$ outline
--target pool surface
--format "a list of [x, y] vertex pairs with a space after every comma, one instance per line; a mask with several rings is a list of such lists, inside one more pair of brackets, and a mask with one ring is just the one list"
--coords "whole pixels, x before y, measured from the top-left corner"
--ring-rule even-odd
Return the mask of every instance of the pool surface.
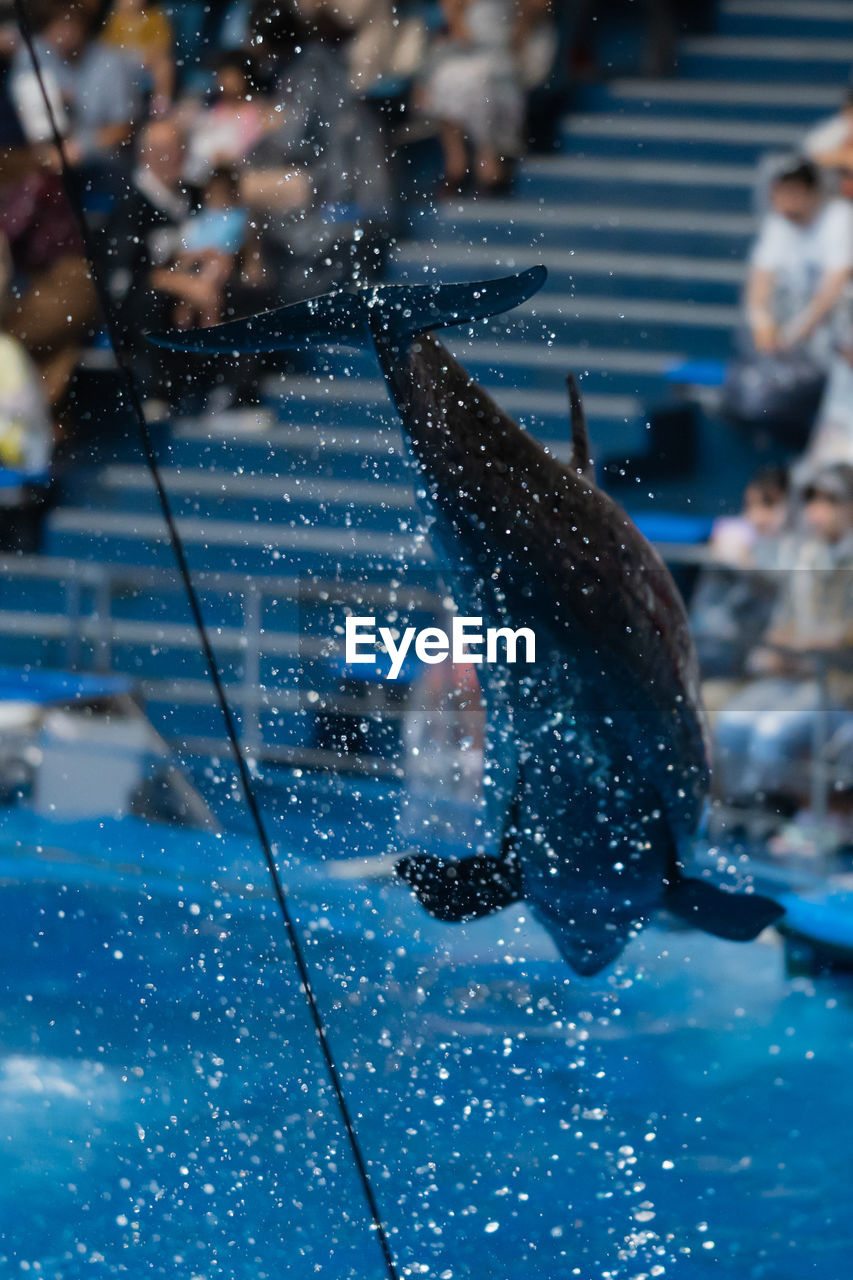
[[[320, 805], [275, 823], [280, 859], [401, 1274], [455, 1280], [555, 1277], [803, 1280], [847, 1280], [851, 1253], [849, 1134], [853, 1133], [853, 986], [841, 978], [789, 979], [775, 933], [747, 947], [655, 926], [633, 942], [618, 966], [593, 980], [571, 978], [545, 934], [521, 908], [464, 928], [434, 923], [389, 874], [380, 822], [368, 829], [358, 815], [381, 810], [381, 789], [338, 785]], [[0, 1274], [50, 1277], [347, 1278], [382, 1275], [382, 1266], [259, 855], [249, 841], [138, 821], [55, 823], [10, 809], [3, 823], [0, 1052]]]

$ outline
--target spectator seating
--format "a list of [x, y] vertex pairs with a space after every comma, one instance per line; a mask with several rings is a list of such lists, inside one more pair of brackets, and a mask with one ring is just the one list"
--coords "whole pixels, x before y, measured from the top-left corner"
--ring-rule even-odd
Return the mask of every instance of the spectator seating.
[[[502, 325], [500, 344], [484, 329], [450, 334], [447, 341], [468, 369], [560, 455], [569, 450], [565, 372], [579, 373], [598, 454], [638, 454], [644, 449], [646, 407], [671, 396], [671, 381], [687, 362], [723, 363], [730, 355], [747, 244], [753, 229], [751, 206], [755, 160], [769, 147], [785, 147], [835, 106], [853, 60], [853, 46], [829, 5], [778, 15], [766, 0], [722, 0], [717, 34], [683, 41], [676, 78], [667, 81], [619, 80], [584, 91], [580, 110], [565, 122], [560, 153], [523, 162], [512, 199], [458, 201], [410, 211], [410, 233], [390, 263], [391, 280], [469, 279], [544, 262], [551, 272], [547, 291]], [[316, 369], [336, 376], [267, 377], [261, 412], [177, 423], [161, 459], [194, 570], [243, 575], [309, 575], [431, 584], [434, 572], [428, 549], [415, 548], [413, 500], [398, 428], [377, 372], [366, 357], [325, 356]], [[167, 738], [216, 736], [217, 722], [177, 589], [128, 592], [112, 658], [114, 668], [135, 675], [151, 695], [151, 709]], [[169, 566], [170, 552], [147, 474], [130, 448], [48, 517], [47, 555], [115, 566]], [[650, 495], [629, 490], [622, 498], [656, 540], [693, 543], [708, 533], [704, 516], [675, 527], [660, 515], [690, 492], [694, 511], [711, 510], [741, 488], [729, 437], [709, 423], [701, 441], [702, 479]], [[262, 683], [270, 688], [262, 730], [267, 745], [299, 740], [278, 692], [297, 648], [292, 610], [284, 605], [266, 617]], [[60, 617], [63, 580], [59, 567], [55, 578], [19, 576], [4, 583], [0, 600], [0, 662], [25, 661], [21, 613], [33, 608], [48, 620]], [[238, 681], [240, 614], [233, 592], [212, 591], [204, 597], [211, 622], [232, 646], [225, 674]], [[43, 653], [61, 663], [61, 636], [46, 620]], [[744, 453], [744, 476], [754, 462]]]

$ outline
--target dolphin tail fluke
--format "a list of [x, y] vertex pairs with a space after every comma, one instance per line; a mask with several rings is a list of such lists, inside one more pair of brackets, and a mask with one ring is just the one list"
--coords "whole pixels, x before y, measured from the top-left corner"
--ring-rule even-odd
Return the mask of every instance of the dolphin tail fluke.
[[312, 345], [363, 346], [370, 336], [366, 315], [356, 294], [345, 292], [327, 294], [210, 327], [187, 330], [173, 329], [147, 335], [149, 341], [158, 346], [195, 353], [227, 355], [254, 354], [296, 349]]
[[398, 347], [418, 334], [435, 329], [473, 322], [506, 312], [526, 301], [541, 288], [548, 276], [545, 266], [537, 266], [520, 273], [493, 280], [468, 283], [384, 286], [368, 292], [365, 296], [371, 317], [371, 330], [375, 341]]
[[665, 906], [678, 918], [710, 934], [733, 941], [751, 941], [767, 927], [777, 922], [784, 914], [784, 908], [764, 895], [739, 893], [724, 890], [704, 880], [685, 877], [678, 879], [667, 892]]
[[303, 348], [311, 345], [363, 347], [372, 343], [389, 348], [403, 348], [415, 335], [433, 329], [472, 322], [511, 310], [539, 291], [548, 274], [542, 265], [518, 274], [484, 282], [444, 284], [392, 285], [334, 292], [208, 328], [189, 330], [171, 330], [149, 335], [149, 341], [158, 346], [198, 353], [233, 355]]

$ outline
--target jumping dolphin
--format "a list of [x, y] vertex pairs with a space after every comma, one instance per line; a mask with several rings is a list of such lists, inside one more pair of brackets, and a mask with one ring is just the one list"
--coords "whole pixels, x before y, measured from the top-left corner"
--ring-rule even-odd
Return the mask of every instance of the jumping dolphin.
[[577, 974], [594, 974], [620, 955], [627, 941], [661, 907], [712, 934], [748, 941], [784, 913], [774, 901], [753, 893], [732, 893], [683, 873], [682, 860], [700, 822], [709, 786], [708, 737], [695, 656], [681, 597], [663, 561], [621, 508], [595, 483], [584, 416], [576, 385], [569, 379], [573, 453], [565, 466], [503, 412], [430, 332], [505, 312], [534, 295], [547, 277], [543, 266], [511, 277], [473, 284], [393, 286], [343, 290], [200, 331], [172, 331], [151, 337], [160, 346], [227, 355], [323, 344], [374, 348], [423, 482], [423, 503], [459, 609], [489, 626], [534, 629], [536, 664], [480, 667], [488, 720], [486, 785], [487, 839], [481, 852], [454, 861], [416, 854], [400, 860], [397, 870], [431, 914], [447, 921], [470, 920], [525, 899]]

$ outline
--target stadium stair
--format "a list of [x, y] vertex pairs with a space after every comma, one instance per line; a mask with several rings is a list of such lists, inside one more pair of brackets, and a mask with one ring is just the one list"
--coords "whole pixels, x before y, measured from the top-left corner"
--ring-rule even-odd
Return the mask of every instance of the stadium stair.
[[[753, 215], [756, 160], [768, 150], [789, 150], [808, 127], [837, 108], [853, 57], [848, 4], [831, 0], [722, 0], [715, 34], [683, 41], [676, 76], [667, 80], [616, 79], [583, 91], [578, 110], [565, 121], [560, 153], [524, 161], [511, 199], [454, 201], [413, 213], [410, 237], [400, 244], [389, 269], [394, 282], [486, 277], [544, 262], [551, 273], [545, 290], [517, 313], [468, 332], [450, 331], [446, 341], [471, 372], [561, 457], [569, 450], [565, 373], [579, 374], [598, 455], [637, 455], [647, 446], [649, 409], [672, 400], [671, 370], [724, 361], [730, 354]], [[241, 579], [270, 574], [434, 586], [430, 549], [418, 538], [411, 485], [398, 428], [374, 364], [366, 357], [330, 357], [317, 375], [265, 379], [263, 411], [177, 423], [160, 453], [193, 568], [208, 575], [201, 595], [228, 678], [238, 686], [245, 676]], [[63, 611], [70, 574], [64, 559], [127, 570], [170, 565], [170, 554], [149, 478], [131, 455], [102, 468], [49, 517], [45, 567], [31, 578], [23, 571], [6, 579], [0, 599], [0, 662], [64, 662]], [[155, 721], [172, 740], [213, 738], [219, 726], [176, 582], [125, 588], [111, 602], [115, 620], [110, 663], [140, 680]], [[259, 675], [266, 688], [259, 732], [267, 747], [312, 742], [293, 685], [299, 668], [301, 615], [292, 600], [264, 604]], [[681, 524], [667, 524], [668, 491], [619, 493], [657, 539], [689, 542], [703, 536], [722, 495], [732, 498], [732, 439], [721, 426], [703, 432], [698, 456], [702, 482], [680, 492]], [[97, 660], [97, 591], [82, 590], [81, 661]]]

